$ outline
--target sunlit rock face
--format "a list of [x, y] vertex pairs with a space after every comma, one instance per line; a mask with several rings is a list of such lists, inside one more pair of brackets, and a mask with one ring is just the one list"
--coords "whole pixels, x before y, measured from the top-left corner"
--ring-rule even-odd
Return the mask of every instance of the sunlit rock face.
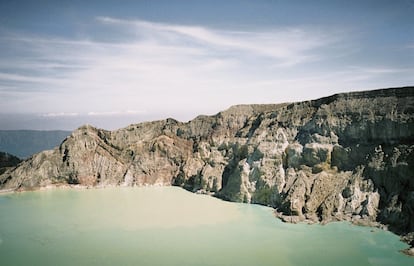
[[314, 221], [349, 220], [364, 222], [380, 222], [389, 226], [394, 231], [401, 234], [414, 232], [414, 87], [399, 88], [340, 94], [312, 101], [273, 105], [247, 105], [235, 106], [214, 116], [200, 116], [186, 123], [179, 122], [173, 119], [137, 124], [115, 131], [108, 131], [85, 125], [76, 130], [55, 149], [37, 154], [20, 164], [17, 168], [7, 170], [0, 178], [1, 188], [22, 190], [52, 185], [75, 184], [94, 186], [121, 185], [125, 186], [144, 185], [177, 185], [193, 191], [213, 194], [221, 198], [233, 201], [264, 204], [276, 208], [283, 219], [293, 221], [309, 220]]

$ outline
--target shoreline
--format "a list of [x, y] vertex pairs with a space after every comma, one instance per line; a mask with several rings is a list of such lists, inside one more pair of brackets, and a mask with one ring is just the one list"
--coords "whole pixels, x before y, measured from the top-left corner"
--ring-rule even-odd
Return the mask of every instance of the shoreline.
[[155, 183], [157, 184], [134, 185], [135, 186], [117, 185], [109, 184], [105, 185], [101, 185], [93, 186], [89, 185], [73, 184], [50, 184], [45, 186], [29, 188], [18, 188], [0, 189], [0, 195], [5, 194], [9, 194], [29, 192], [36, 191], [46, 191], [56, 189], [72, 189], [77, 190], [100, 189], [112, 188], [133, 187], [140, 187], [138, 188], [145, 187], [173, 187], [173, 185], [162, 184], [160, 183]]
[[[316, 224], [324, 225], [333, 222], [349, 222], [355, 226], [371, 227], [390, 232], [400, 237], [400, 240], [408, 245], [408, 248], [398, 251], [406, 255], [414, 258], [414, 245], [410, 245], [414, 242], [414, 231], [405, 235], [400, 235], [389, 230], [388, 226], [376, 221], [367, 220], [362, 217], [338, 217], [334, 219], [324, 220], [320, 220], [316, 217], [311, 217], [290, 215], [286, 215], [271, 206], [275, 217], [285, 223], [290, 223], [294, 224], [303, 223], [311, 225]], [[180, 187], [169, 184], [164, 184], [159, 183], [155, 184], [150, 184], [129, 186], [123, 185], [101, 185], [95, 186], [75, 184], [54, 184], [28, 189], [24, 189], [20, 188], [16, 189], [0, 189], [0, 196], [2, 195], [27, 192], [40, 191], [45, 191], [59, 189], [77, 190], [102, 189], [111, 188], [134, 187], [142, 188], [147, 187]], [[193, 192], [181, 187], [185, 190], [195, 194], [204, 194], [197, 191]], [[214, 196], [209, 194], [205, 193], [205, 195]], [[253, 202], [248, 204], [254, 204]]]

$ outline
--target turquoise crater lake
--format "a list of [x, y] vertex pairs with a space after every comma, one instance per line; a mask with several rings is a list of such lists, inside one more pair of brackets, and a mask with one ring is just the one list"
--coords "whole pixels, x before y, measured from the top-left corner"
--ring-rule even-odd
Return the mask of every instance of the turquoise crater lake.
[[0, 265], [7, 265], [400, 265], [414, 265], [414, 259], [404, 255], [398, 251], [407, 247], [396, 235], [374, 228], [352, 226], [347, 223], [331, 223], [326, 226], [283, 223], [274, 217], [271, 209], [267, 207], [226, 202], [209, 196], [193, 194], [177, 187], [119, 188], [112, 188], [83, 190], [69, 189], [60, 189], [0, 195]]

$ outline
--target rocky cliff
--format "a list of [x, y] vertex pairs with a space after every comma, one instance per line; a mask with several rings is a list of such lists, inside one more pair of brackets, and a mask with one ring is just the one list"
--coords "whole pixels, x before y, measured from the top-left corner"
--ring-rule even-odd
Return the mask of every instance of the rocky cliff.
[[282, 219], [290, 221], [315, 221], [350, 220], [363, 223], [379, 222], [399, 234], [413, 235], [414, 229], [414, 87], [398, 88], [340, 94], [312, 101], [273, 105], [245, 105], [235, 106], [214, 116], [200, 116], [184, 124], [173, 119], [137, 124], [115, 131], [108, 131], [85, 125], [76, 130], [55, 149], [38, 153], [11, 170], [0, 176], [0, 188], [22, 190], [50, 185], [73, 184], [92, 186], [121, 185], [129, 186], [150, 184], [177, 185], [190, 190], [213, 194], [218, 197], [233, 201], [264, 204], [275, 208]]

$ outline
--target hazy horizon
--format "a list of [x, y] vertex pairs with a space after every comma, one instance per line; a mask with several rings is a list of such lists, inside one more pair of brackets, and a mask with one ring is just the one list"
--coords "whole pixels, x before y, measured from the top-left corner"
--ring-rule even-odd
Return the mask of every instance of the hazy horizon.
[[[99, 128], [107, 130], [114, 130], [126, 127], [132, 124], [166, 119], [171, 118], [183, 122], [187, 122], [201, 115], [214, 115], [230, 108], [233, 106], [228, 106], [228, 108], [211, 113], [207, 113], [191, 114], [191, 116], [184, 114], [177, 116], [181, 118], [170, 116], [166, 113], [157, 113], [155, 112], [150, 114], [144, 113], [133, 113], [127, 114], [112, 112], [114, 113], [100, 114], [76, 114], [72, 115], [68, 114], [48, 114], [12, 113], [0, 113], [0, 130], [12, 131], [15, 130], [28, 130], [51, 131], [72, 131], [86, 124]], [[262, 103], [265, 104], [278, 104], [283, 102], [276, 102], [274, 103]], [[313, 98], [311, 99], [306, 99], [303, 101], [319, 99], [317, 98]], [[330, 95], [320, 96], [322, 97], [332, 96]], [[392, 89], [390, 88], [378, 88], [381, 89]], [[250, 103], [241, 103], [241, 105], [248, 104]]]
[[22, 1], [0, 2], [0, 129], [72, 130], [85, 123], [108, 129], [120, 128], [134, 123], [171, 117], [181, 121], [187, 121], [201, 114], [211, 115], [237, 104], [257, 104], [291, 102], [309, 100], [344, 92], [414, 85], [414, 5], [414, 0], [389, 1], [385, 0], [344, 1], [236, 1], [124, 1], [120, 3], [116, 1]]

